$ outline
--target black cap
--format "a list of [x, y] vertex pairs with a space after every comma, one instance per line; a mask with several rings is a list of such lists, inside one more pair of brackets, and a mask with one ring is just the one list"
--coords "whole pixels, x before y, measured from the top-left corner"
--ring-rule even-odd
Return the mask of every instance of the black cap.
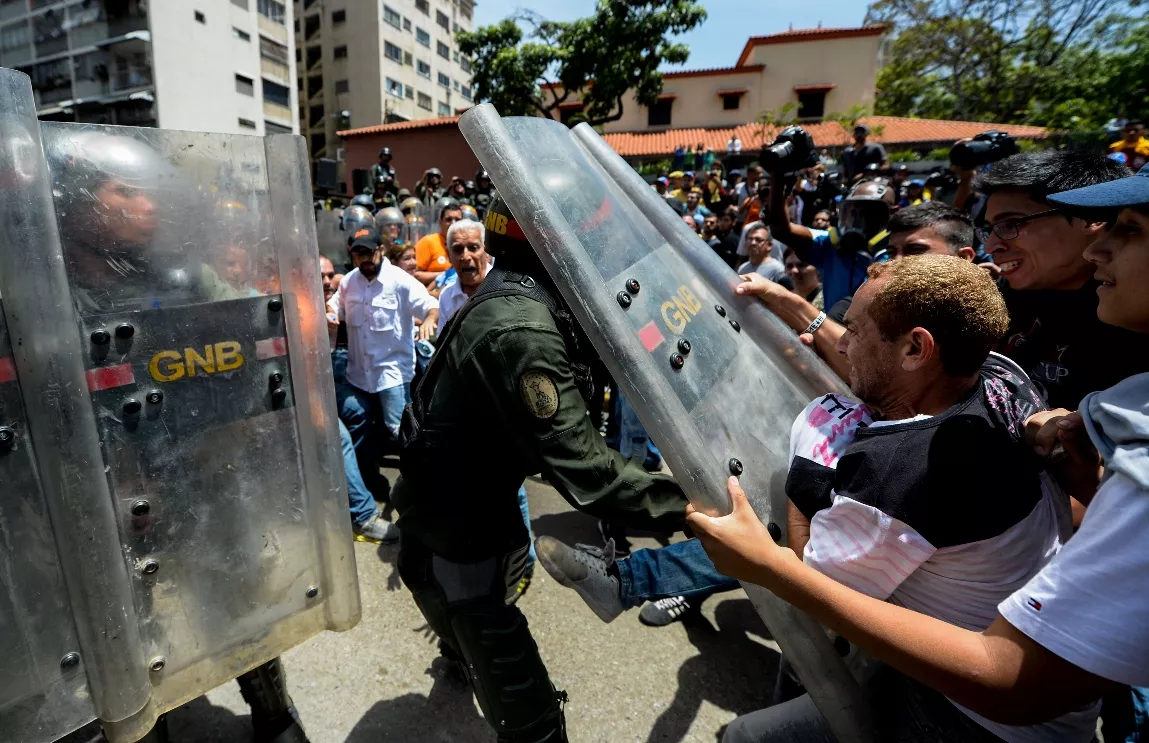
[[381, 244], [381, 239], [378, 232], [371, 228], [364, 227], [354, 233], [349, 239], [349, 252], [356, 252], [365, 250], [373, 253]]

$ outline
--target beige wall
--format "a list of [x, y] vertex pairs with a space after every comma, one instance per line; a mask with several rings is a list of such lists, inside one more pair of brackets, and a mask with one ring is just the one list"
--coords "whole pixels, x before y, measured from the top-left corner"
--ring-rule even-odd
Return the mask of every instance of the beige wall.
[[[853, 105], [873, 106], [882, 36], [859, 37], [760, 45], [753, 48], [746, 65], [766, 65], [764, 70], [681, 77], [672, 76], [664, 78], [663, 95], [675, 95], [669, 127], [648, 127], [648, 111], [628, 93], [623, 102], [623, 117], [604, 126], [605, 132], [655, 131], [670, 128], [711, 128], [740, 125], [755, 120], [763, 111], [774, 111], [777, 115], [787, 103], [795, 104], [794, 117], [798, 99], [793, 87], [800, 85], [834, 84], [834, 88], [827, 93], [825, 112], [830, 113], [845, 112]], [[718, 90], [746, 88], [738, 109], [724, 110]]]
[[843, 112], [856, 104], [872, 107], [878, 69], [881, 36], [863, 37], [762, 45], [753, 48], [748, 63], [765, 64], [766, 68], [761, 75], [757, 110], [773, 110], [777, 113], [787, 102], [797, 103], [797, 96], [792, 89], [797, 85], [833, 83], [835, 87], [826, 96], [826, 113]]

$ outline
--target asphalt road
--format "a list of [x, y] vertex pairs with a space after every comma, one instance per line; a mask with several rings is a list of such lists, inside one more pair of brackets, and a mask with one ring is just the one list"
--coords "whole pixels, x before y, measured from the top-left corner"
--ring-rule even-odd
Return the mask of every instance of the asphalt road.
[[[567, 719], [570, 741], [577, 743], [632, 741], [713, 741], [732, 718], [766, 705], [780, 655], [741, 589], [709, 598], [698, 620], [657, 629], [642, 626], [634, 609], [606, 626], [573, 593], [554, 582], [540, 566], [531, 588], [521, 603], [556, 687], [568, 691]], [[469, 688], [456, 681], [448, 664], [439, 659], [436, 644], [394, 568], [398, 548], [355, 543], [364, 614], [359, 625], [346, 633], [324, 633], [284, 655], [290, 691], [312, 743], [493, 743], [495, 738], [478, 711]], [[247, 708], [232, 682], [173, 712], [169, 717], [172, 743], [249, 742]], [[570, 508], [549, 485], [532, 480], [527, 483], [535, 534], [548, 534], [567, 541], [599, 542], [594, 520]], [[660, 542], [650, 537], [631, 539], [635, 547], [656, 547]]]

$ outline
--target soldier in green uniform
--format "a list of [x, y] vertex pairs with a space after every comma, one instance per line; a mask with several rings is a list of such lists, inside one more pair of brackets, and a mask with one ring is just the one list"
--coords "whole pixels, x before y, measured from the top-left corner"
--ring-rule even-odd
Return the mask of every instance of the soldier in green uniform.
[[593, 516], [662, 532], [682, 529], [687, 499], [672, 478], [644, 471], [641, 459], [628, 461], [607, 447], [588, 415], [592, 350], [505, 203], [496, 196], [486, 217], [486, 247], [498, 259], [482, 285], [444, 330], [437, 351], [404, 417], [401, 476], [392, 493], [401, 533], [399, 573], [440, 642], [444, 654], [462, 663], [488, 722], [494, 727], [501, 743], [566, 741], [560, 698], [566, 695], [554, 690], [522, 612], [511, 603], [526, 560], [530, 540], [519, 510], [517, 491], [526, 476], [541, 472], [570, 504]]

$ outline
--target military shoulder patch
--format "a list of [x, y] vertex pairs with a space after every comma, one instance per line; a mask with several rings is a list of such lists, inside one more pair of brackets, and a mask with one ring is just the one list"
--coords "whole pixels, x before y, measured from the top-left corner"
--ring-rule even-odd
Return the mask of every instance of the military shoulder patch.
[[531, 370], [524, 373], [519, 380], [519, 390], [524, 404], [531, 414], [540, 419], [550, 419], [558, 412], [559, 402], [557, 387], [555, 383], [547, 373], [536, 370]]

